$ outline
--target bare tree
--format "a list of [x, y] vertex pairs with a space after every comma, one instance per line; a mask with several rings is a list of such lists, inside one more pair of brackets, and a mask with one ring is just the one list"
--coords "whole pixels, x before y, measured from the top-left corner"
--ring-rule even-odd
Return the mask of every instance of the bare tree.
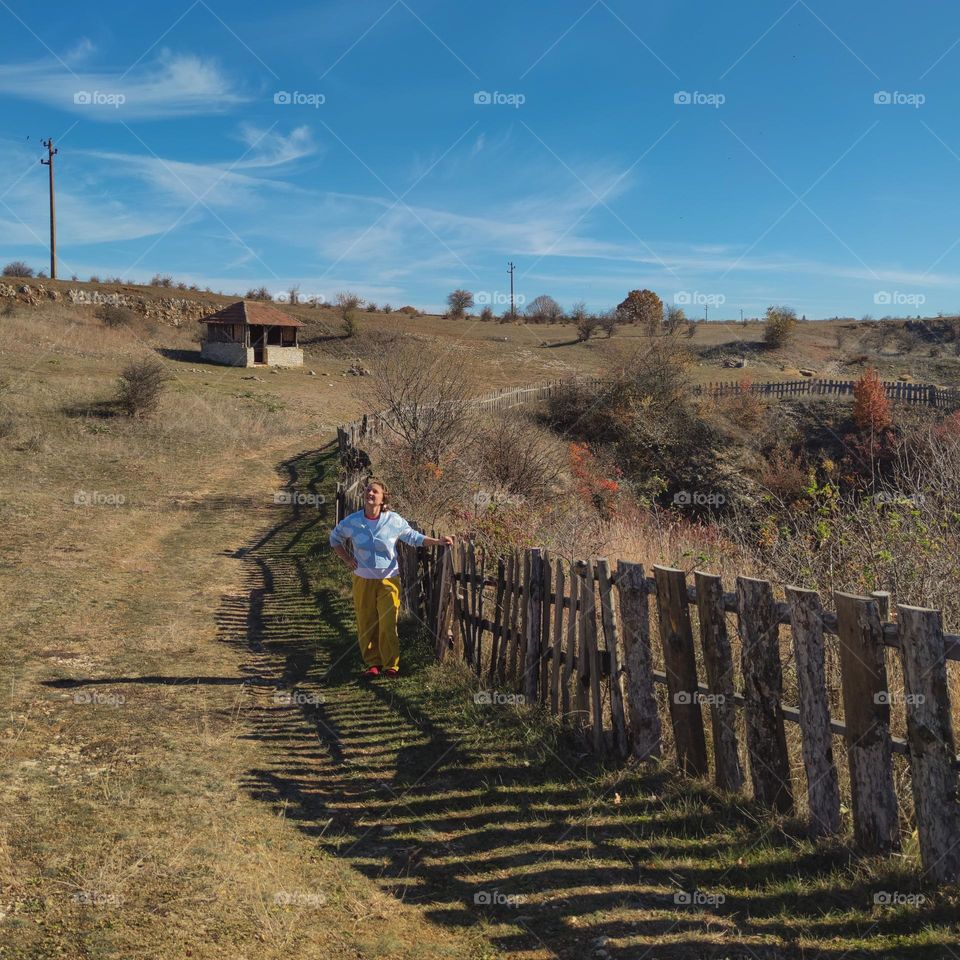
[[564, 311], [558, 302], [548, 295], [540, 295], [529, 304], [526, 310], [526, 315], [534, 322], [558, 322], [564, 318]]
[[288, 292], [288, 302], [292, 305], [297, 305], [300, 301], [300, 290], [299, 285], [293, 285]]
[[606, 334], [608, 338], [612, 337], [617, 325], [619, 321], [619, 317], [616, 310], [611, 309], [604, 312], [597, 319], [597, 324]]
[[24, 278], [30, 278], [34, 276], [34, 269], [22, 261], [14, 261], [9, 263], [3, 268], [2, 275], [7, 277]]
[[451, 292], [447, 297], [447, 301], [449, 309], [448, 314], [451, 319], [461, 319], [474, 305], [474, 297], [472, 292], [462, 289], [458, 289]]

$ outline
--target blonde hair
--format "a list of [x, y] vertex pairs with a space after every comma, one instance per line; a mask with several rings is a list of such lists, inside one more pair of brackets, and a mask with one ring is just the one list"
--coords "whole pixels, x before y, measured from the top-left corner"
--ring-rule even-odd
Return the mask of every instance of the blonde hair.
[[365, 490], [372, 486], [379, 488], [383, 495], [383, 502], [381, 508], [381, 512], [388, 512], [390, 509], [389, 505], [390, 501], [390, 492], [385, 482], [380, 479], [375, 477], [370, 477], [365, 484]]

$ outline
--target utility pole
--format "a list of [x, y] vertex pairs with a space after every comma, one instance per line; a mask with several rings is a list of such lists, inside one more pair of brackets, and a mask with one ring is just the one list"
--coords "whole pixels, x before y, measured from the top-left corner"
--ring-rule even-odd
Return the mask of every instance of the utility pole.
[[43, 146], [48, 149], [48, 159], [40, 159], [41, 164], [47, 165], [49, 169], [49, 192], [50, 214], [50, 279], [56, 279], [56, 227], [54, 173], [54, 157], [59, 151], [53, 147], [53, 139], [42, 141]]
[[709, 321], [708, 320], [708, 315], [709, 305], [705, 303], [704, 307], [705, 313], [705, 322]]
[[515, 266], [512, 262], [508, 262], [508, 271], [510, 278], [510, 303], [511, 319], [516, 319], [514, 289], [514, 278]]

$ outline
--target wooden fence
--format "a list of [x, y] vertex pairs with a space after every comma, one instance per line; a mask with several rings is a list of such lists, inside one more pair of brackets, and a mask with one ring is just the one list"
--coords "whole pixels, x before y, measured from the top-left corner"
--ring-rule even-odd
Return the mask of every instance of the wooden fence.
[[[834, 594], [830, 610], [816, 592], [788, 586], [781, 602], [769, 581], [739, 576], [729, 593], [718, 576], [697, 570], [691, 584], [685, 571], [655, 565], [649, 577], [642, 565], [618, 559], [614, 570], [605, 557], [565, 562], [538, 548], [489, 559], [469, 541], [451, 547], [400, 548], [404, 610], [427, 625], [438, 658], [461, 657], [480, 679], [481, 698], [541, 705], [563, 720], [591, 751], [616, 758], [646, 760], [665, 756], [663, 724], [669, 724], [672, 759], [684, 775], [711, 779], [724, 791], [748, 790], [758, 805], [780, 814], [796, 813], [798, 790], [806, 789], [805, 817], [815, 835], [835, 834], [842, 829], [840, 776], [834, 757], [834, 736], [845, 742], [853, 839], [862, 852], [880, 854], [901, 850], [902, 811], [895, 791], [894, 754], [906, 756], [911, 775], [914, 819], [924, 873], [935, 882], [960, 881], [960, 805], [957, 801], [958, 770], [947, 678], [947, 660], [960, 660], [960, 636], [944, 634], [940, 612], [899, 604], [891, 621], [888, 595]], [[831, 716], [825, 662], [830, 643], [836, 643], [840, 659], [843, 720]], [[784, 649], [792, 652], [798, 703], [784, 703]], [[894, 692], [888, 683], [886, 647], [899, 653], [904, 685]], [[801, 770], [792, 769], [786, 734], [786, 723], [799, 725]], [[740, 642], [739, 671], [735, 667], [727, 614], [734, 615]], [[906, 738], [891, 734], [892, 709], [905, 711]], [[657, 685], [665, 686], [667, 696], [657, 698]]]
[[[479, 695], [492, 701], [506, 690], [561, 717], [591, 751], [616, 758], [646, 760], [669, 754], [684, 775], [711, 779], [725, 791], [747, 790], [758, 805], [778, 814], [796, 814], [798, 790], [805, 791], [805, 816], [814, 835], [834, 834], [842, 829], [840, 772], [834, 757], [834, 737], [844, 743], [854, 843], [864, 853], [898, 852], [906, 816], [895, 789], [895, 755], [903, 755], [910, 770], [913, 821], [925, 876], [936, 882], [960, 881], [960, 804], [957, 797], [958, 769], [948, 682], [948, 660], [960, 660], [960, 636], [944, 633], [940, 611], [898, 604], [892, 619], [888, 594], [836, 594], [826, 600], [817, 593], [788, 585], [779, 601], [771, 582], [740, 576], [729, 593], [719, 576], [697, 570], [691, 584], [685, 571], [654, 565], [651, 577], [640, 564], [618, 559], [613, 570], [605, 557], [566, 562], [539, 549], [488, 558], [467, 539], [452, 547], [400, 548], [403, 609], [428, 628], [438, 658], [461, 657], [486, 687]], [[337, 519], [361, 507], [361, 489], [371, 462], [357, 441], [378, 431], [376, 416], [338, 430], [344, 478], [337, 491]], [[500, 393], [480, 401], [505, 407], [550, 395], [551, 384]], [[828, 651], [839, 656], [841, 719], [831, 715], [826, 665]], [[893, 691], [888, 681], [887, 647], [894, 649], [902, 680]], [[800, 762], [790, 764], [787, 723], [798, 725]], [[784, 671], [791, 673], [797, 703], [784, 702]], [[892, 735], [893, 708], [907, 736]], [[731, 635], [739, 635], [739, 662], [735, 665]]]

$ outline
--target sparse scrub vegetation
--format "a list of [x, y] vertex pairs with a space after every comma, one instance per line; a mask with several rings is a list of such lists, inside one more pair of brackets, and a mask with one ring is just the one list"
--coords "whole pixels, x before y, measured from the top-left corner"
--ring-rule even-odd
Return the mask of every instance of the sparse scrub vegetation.
[[797, 323], [796, 311], [792, 308], [784, 306], [770, 306], [766, 312], [764, 331], [764, 343], [771, 349], [778, 349], [787, 345], [793, 337]]
[[132, 362], [125, 367], [121, 375], [117, 390], [116, 401], [120, 409], [128, 416], [140, 419], [148, 417], [156, 412], [167, 382], [170, 378], [162, 362], [151, 356]]
[[451, 292], [447, 297], [448, 311], [449, 318], [454, 319], [463, 319], [468, 311], [472, 309], [474, 305], [474, 296], [472, 292], [464, 289], [458, 289]]
[[34, 269], [23, 261], [12, 261], [4, 266], [2, 273], [3, 276], [17, 278], [30, 278], [34, 276]]

